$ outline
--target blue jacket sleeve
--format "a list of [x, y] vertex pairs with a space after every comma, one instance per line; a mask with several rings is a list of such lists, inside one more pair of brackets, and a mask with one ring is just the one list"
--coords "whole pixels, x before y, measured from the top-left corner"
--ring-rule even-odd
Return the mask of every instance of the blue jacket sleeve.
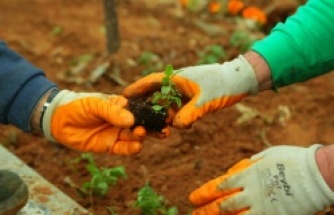
[[0, 41], [0, 115], [0, 124], [10, 124], [15, 126], [26, 132], [31, 132], [30, 120], [35, 107], [43, 95], [52, 88], [56, 88], [57, 86], [46, 78], [44, 72], [34, 66], [17, 53], [7, 47], [4, 42]]

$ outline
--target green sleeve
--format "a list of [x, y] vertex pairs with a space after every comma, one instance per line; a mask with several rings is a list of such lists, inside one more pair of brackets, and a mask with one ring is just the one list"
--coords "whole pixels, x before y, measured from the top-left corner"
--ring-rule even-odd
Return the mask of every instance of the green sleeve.
[[284, 24], [278, 24], [267, 37], [262, 40], [257, 42], [253, 45], [252, 49], [261, 55], [266, 61], [270, 67], [275, 88], [286, 86], [297, 82], [301, 82], [324, 74], [334, 69], [334, 0], [309, 0], [307, 4], [299, 8], [295, 14], [288, 18]]

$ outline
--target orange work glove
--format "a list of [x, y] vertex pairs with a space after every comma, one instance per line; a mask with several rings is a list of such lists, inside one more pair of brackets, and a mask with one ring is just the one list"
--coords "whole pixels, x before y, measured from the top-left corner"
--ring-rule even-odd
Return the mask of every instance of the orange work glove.
[[[191, 124], [206, 114], [231, 105], [239, 101], [250, 94], [256, 94], [258, 91], [258, 83], [252, 67], [243, 56], [239, 56], [239, 57], [230, 62], [227, 62], [223, 64], [215, 64], [196, 66], [184, 68], [177, 71], [176, 72], [172, 79], [176, 87], [180, 92], [187, 103], [183, 102], [183, 106], [177, 112], [171, 124], [175, 127], [180, 128], [187, 128], [191, 126]], [[128, 98], [133, 97], [139, 97], [148, 94], [150, 94], [160, 89], [162, 78], [166, 75], [162, 72], [149, 75], [141, 79], [125, 88], [123, 95]]]
[[315, 156], [316, 151], [322, 145], [314, 145], [309, 148], [304, 148], [292, 146], [279, 146], [270, 148], [248, 159], [242, 160], [227, 171], [227, 173], [213, 180], [208, 182], [190, 194], [189, 199], [195, 208], [191, 215], [298, 215], [313, 215], [327, 208], [334, 203], [334, 193], [329, 187], [323, 178], [319, 170]]
[[59, 142], [70, 148], [83, 151], [124, 155], [130, 155], [137, 154], [142, 148], [141, 142], [145, 139], [145, 129], [141, 127], [137, 127], [132, 130], [130, 130], [134, 122], [134, 116], [129, 111], [125, 109], [128, 101], [124, 97], [115, 95], [110, 96], [98, 93], [77, 93], [66, 90], [61, 90], [50, 103], [45, 111], [42, 124], [43, 133], [49, 140]]

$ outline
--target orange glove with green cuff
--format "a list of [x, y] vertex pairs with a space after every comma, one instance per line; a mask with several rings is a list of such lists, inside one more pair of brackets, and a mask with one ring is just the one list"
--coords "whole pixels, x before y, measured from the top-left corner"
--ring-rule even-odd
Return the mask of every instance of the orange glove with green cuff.
[[124, 155], [130, 155], [137, 154], [142, 148], [141, 142], [145, 140], [145, 129], [140, 127], [130, 130], [134, 123], [134, 115], [124, 108], [127, 106], [127, 99], [121, 96], [96, 93], [77, 93], [66, 90], [61, 90], [48, 105], [43, 117], [42, 128], [44, 134], [48, 140], [60, 142], [70, 148], [82, 151], [86, 151], [100, 153], [105, 153]]
[[[215, 64], [196, 66], [183, 68], [176, 72], [172, 79], [176, 87], [182, 95], [184, 99], [188, 100], [176, 114], [173, 120], [173, 126], [180, 128], [186, 128], [191, 126], [191, 124], [206, 114], [231, 105], [239, 101], [243, 98], [249, 95], [258, 93], [258, 83], [254, 71], [252, 67], [243, 56], [240, 56], [232, 61], [221, 64]], [[156, 73], [147, 76], [130, 85], [123, 92], [124, 97], [139, 97], [148, 94], [150, 94], [160, 89], [162, 79], [165, 74], [163, 73]]]
[[203, 185], [203, 186], [191, 193], [189, 199], [196, 208], [191, 215], [298, 215], [313, 215], [325, 209], [334, 203], [334, 194], [324, 180], [319, 170], [315, 157], [316, 150], [322, 145], [314, 145], [309, 148], [304, 148], [292, 146], [279, 146], [270, 148], [248, 159], [244, 159], [229, 169], [227, 173]]

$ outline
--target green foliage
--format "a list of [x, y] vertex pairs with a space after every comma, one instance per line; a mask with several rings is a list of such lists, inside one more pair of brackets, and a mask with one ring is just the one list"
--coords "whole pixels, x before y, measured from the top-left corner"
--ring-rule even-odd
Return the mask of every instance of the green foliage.
[[154, 53], [153, 52], [145, 51], [139, 57], [138, 61], [139, 65], [140, 65], [144, 66], [144, 70], [142, 71], [142, 75], [145, 76], [154, 72], [158, 71], [162, 69], [162, 63], [160, 57]]
[[182, 104], [181, 99], [181, 94], [174, 88], [174, 84], [172, 80], [172, 78], [174, 74], [172, 65], [167, 65], [164, 72], [165, 76], [163, 78], [161, 83], [161, 87], [160, 91], [155, 92], [152, 97], [153, 109], [156, 111], [160, 111], [164, 109], [168, 110], [173, 104], [176, 104], [180, 108]]
[[205, 47], [203, 52], [199, 52], [198, 55], [200, 59], [199, 60], [197, 63], [198, 64], [208, 64], [217, 63], [226, 59], [226, 54], [222, 46], [218, 45], [210, 45]]
[[55, 36], [59, 35], [63, 32], [63, 28], [60, 26], [56, 26], [52, 29], [51, 34]]
[[137, 195], [137, 199], [134, 205], [136, 207], [141, 209], [141, 214], [144, 215], [177, 215], [178, 211], [176, 207], [168, 207], [167, 204], [166, 199], [162, 196], [158, 195], [154, 190], [149, 184], [147, 184], [144, 186], [139, 190]]
[[232, 35], [230, 39], [230, 43], [231, 45], [240, 49], [240, 51], [244, 52], [248, 51], [256, 40], [256, 38], [254, 38], [249, 34], [243, 31], [235, 31]]
[[186, 8], [190, 11], [196, 13], [200, 12], [201, 11], [206, 7], [207, 3], [207, 1], [199, 0], [189, 0], [186, 5]]
[[110, 215], [119, 215], [110, 207], [106, 207]]
[[77, 65], [88, 63], [94, 59], [94, 56], [92, 54], [88, 53], [84, 54], [83, 54], [72, 59], [70, 62], [72, 66], [79, 66]]
[[100, 168], [96, 166], [94, 159], [92, 154], [87, 153], [83, 153], [81, 157], [83, 159], [88, 161], [86, 168], [91, 175], [91, 177], [90, 181], [86, 182], [82, 185], [81, 191], [85, 194], [91, 194], [101, 196], [105, 196], [109, 190], [111, 186], [114, 186], [117, 182], [120, 177], [126, 177], [126, 174], [125, 169], [123, 166], [119, 166], [111, 168]]

